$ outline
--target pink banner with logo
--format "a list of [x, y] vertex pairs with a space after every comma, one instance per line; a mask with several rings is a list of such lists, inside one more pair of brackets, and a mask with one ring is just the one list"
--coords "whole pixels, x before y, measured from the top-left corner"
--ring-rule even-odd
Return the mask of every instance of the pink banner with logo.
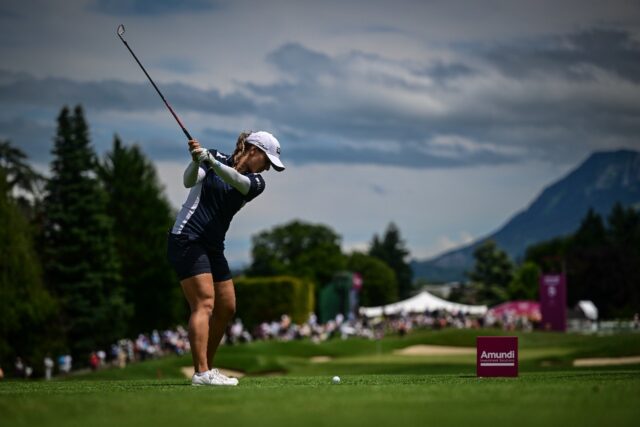
[[540, 309], [542, 317], [542, 328], [545, 330], [562, 331], [566, 331], [566, 320], [567, 316], [566, 303], [566, 279], [564, 274], [546, 274], [541, 276], [539, 292], [540, 294]]

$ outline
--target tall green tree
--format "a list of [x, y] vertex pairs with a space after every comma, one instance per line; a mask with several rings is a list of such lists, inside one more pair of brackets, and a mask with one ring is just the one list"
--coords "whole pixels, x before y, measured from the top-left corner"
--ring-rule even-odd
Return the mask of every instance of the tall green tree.
[[0, 314], [0, 361], [8, 362], [19, 356], [26, 360], [33, 366], [40, 367], [42, 359], [47, 352], [57, 350], [55, 342], [57, 337], [51, 324], [57, 312], [56, 302], [47, 291], [43, 284], [40, 263], [33, 246], [33, 231], [13, 200], [8, 197], [8, 185], [4, 168], [0, 166]]
[[322, 286], [330, 282], [336, 272], [343, 270], [345, 266], [345, 258], [341, 251], [340, 244], [340, 238], [333, 230], [326, 226], [306, 223], [301, 221], [293, 221], [287, 224], [275, 227], [271, 230], [261, 232], [252, 238], [252, 263], [247, 272], [248, 275], [259, 276], [290, 275], [310, 279], [317, 285]]
[[43, 175], [34, 170], [28, 163], [26, 154], [18, 148], [12, 145], [9, 140], [0, 141], [0, 167], [4, 172], [6, 184], [5, 191], [28, 217], [32, 220], [40, 213], [41, 208], [40, 204], [43, 194], [44, 186], [46, 181]]
[[607, 219], [608, 227], [607, 231], [609, 252], [610, 266], [609, 272], [602, 279], [600, 286], [608, 282], [616, 285], [607, 287], [608, 294], [602, 295], [609, 300], [605, 310], [613, 315], [623, 317], [629, 316], [640, 311], [640, 212], [631, 207], [625, 208], [618, 202], [613, 208]]
[[398, 286], [396, 276], [393, 270], [384, 262], [377, 258], [358, 252], [356, 252], [348, 256], [347, 267], [350, 271], [357, 272], [362, 275], [363, 285], [360, 294], [360, 306], [377, 306], [392, 303], [398, 301]]
[[515, 270], [512, 281], [509, 284], [507, 288], [508, 300], [539, 300], [539, 285], [540, 269], [534, 262], [529, 261], [524, 263]]
[[410, 253], [407, 248], [398, 228], [394, 223], [390, 223], [381, 239], [378, 235], [374, 235], [369, 252], [370, 255], [384, 261], [395, 273], [398, 285], [399, 297], [403, 299], [410, 297], [413, 290], [413, 285], [412, 281], [413, 275], [412, 271], [407, 259]]
[[636, 255], [640, 250], [640, 245], [637, 244], [640, 242], [640, 213], [632, 207], [624, 207], [621, 203], [616, 203], [612, 209], [610, 214], [607, 220], [608, 224], [608, 232], [612, 244], [623, 248]]
[[474, 288], [475, 303], [493, 305], [504, 301], [508, 299], [507, 287], [513, 278], [513, 265], [507, 254], [497, 246], [495, 242], [491, 240], [487, 240], [481, 244], [475, 249], [474, 254], [475, 261], [474, 270], [468, 275]]
[[131, 309], [125, 302], [120, 284], [119, 267], [113, 234], [113, 222], [107, 214], [107, 195], [96, 177], [96, 159], [90, 144], [88, 127], [81, 107], [77, 105], [72, 115], [67, 107], [63, 108], [58, 118], [57, 134], [54, 141], [52, 175], [47, 185], [47, 195], [45, 201], [46, 218], [43, 228], [43, 260], [46, 282], [50, 290], [59, 302], [61, 311], [60, 325], [67, 339], [67, 344], [76, 360], [85, 361], [88, 353], [98, 348], [103, 347], [124, 336]]
[[170, 204], [164, 195], [154, 166], [137, 146], [125, 147], [116, 135], [111, 152], [107, 153], [98, 170], [98, 174], [108, 195], [107, 213], [113, 219], [115, 243], [120, 261], [120, 274], [127, 302], [133, 306], [133, 316], [127, 328], [130, 335], [154, 329], [172, 326], [183, 321], [185, 314], [183, 300], [177, 278], [166, 257], [166, 237], [174, 216]]
[[[616, 262], [612, 259], [612, 252], [607, 241], [607, 231], [602, 217], [590, 209], [583, 219], [579, 228], [571, 237], [567, 252], [563, 260], [563, 270], [567, 273], [569, 281], [568, 288], [568, 303], [572, 306], [576, 304], [578, 300], [591, 299], [601, 301], [607, 298], [607, 294], [612, 292], [615, 284], [610, 281], [605, 281], [606, 276], [615, 277], [615, 273], [612, 269]], [[571, 278], [578, 278], [580, 284]]]
[[26, 154], [18, 148], [12, 145], [10, 141], [6, 140], [0, 140], [0, 169], [4, 170], [6, 184], [5, 191], [11, 193], [15, 188], [34, 196], [38, 195], [42, 192], [45, 181], [44, 177], [33, 169], [28, 163]]
[[581, 224], [574, 236], [574, 243], [585, 248], [596, 248], [602, 246], [606, 239], [607, 232], [602, 217], [596, 213], [593, 209], [589, 209], [586, 215], [581, 222]]

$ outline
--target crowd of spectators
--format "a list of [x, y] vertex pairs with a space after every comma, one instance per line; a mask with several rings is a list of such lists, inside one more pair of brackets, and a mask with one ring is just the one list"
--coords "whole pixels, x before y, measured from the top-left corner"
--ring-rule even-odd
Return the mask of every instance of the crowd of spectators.
[[236, 319], [235, 323], [231, 325], [226, 334], [229, 343], [248, 342], [255, 340], [276, 340], [285, 341], [303, 339], [309, 339], [314, 342], [320, 342], [334, 338], [346, 339], [352, 337], [358, 337], [370, 339], [382, 338], [386, 334], [396, 334], [402, 336], [408, 333], [413, 329], [474, 328], [479, 328], [483, 326], [485, 320], [476, 316], [466, 316], [460, 312], [454, 314], [443, 311], [436, 311], [416, 314], [409, 313], [372, 319], [361, 317], [347, 318], [339, 313], [336, 318], [323, 323], [318, 322], [316, 315], [311, 313], [307, 322], [300, 325], [293, 323], [288, 315], [283, 315], [278, 321], [264, 322], [258, 325], [250, 331], [244, 328], [240, 319]]
[[111, 345], [108, 354], [102, 351], [95, 352], [89, 357], [95, 361], [89, 364], [93, 370], [100, 369], [106, 365], [110, 365], [123, 368], [129, 363], [141, 361], [170, 354], [182, 355], [190, 350], [187, 331], [184, 327], [178, 326], [177, 328], [160, 331], [154, 330], [149, 334], [140, 334], [134, 339], [124, 338]]
[[[143, 361], [148, 359], [171, 354], [181, 355], [190, 350], [187, 331], [183, 326], [162, 331], [155, 330], [148, 334], [139, 334], [135, 340], [127, 338], [119, 340], [110, 346], [109, 350], [99, 349], [91, 352], [86, 363], [80, 363], [84, 366], [88, 365], [91, 370], [96, 370], [111, 366], [123, 368], [129, 363]], [[44, 377], [47, 381], [52, 378], [54, 374], [65, 376], [72, 373], [73, 365], [73, 357], [69, 354], [62, 354], [57, 357], [57, 370], [56, 364], [49, 354], [43, 358], [43, 369]], [[17, 357], [14, 364], [13, 377], [28, 379], [33, 376], [34, 368], [20, 357]], [[0, 369], [0, 380], [6, 374]]]
[[[315, 314], [311, 313], [308, 320], [302, 324], [295, 324], [288, 315], [282, 315], [279, 320], [261, 323], [249, 330], [243, 324], [241, 318], [236, 318], [227, 328], [222, 344], [232, 345], [260, 340], [271, 340], [286, 341], [307, 339], [317, 343], [335, 338], [344, 339], [355, 337], [370, 339], [379, 339], [387, 335], [396, 335], [403, 336], [415, 329], [430, 329], [434, 330], [450, 328], [463, 329], [478, 329], [484, 327], [496, 327], [508, 330], [532, 330], [535, 326], [535, 322], [525, 317], [506, 314], [498, 318], [487, 316], [474, 316], [444, 311], [427, 311], [423, 313], [405, 313], [377, 318], [354, 317], [347, 318], [340, 313], [333, 319], [321, 324]], [[180, 326], [162, 331], [155, 330], [148, 334], [140, 334], [134, 339], [124, 338], [112, 344], [108, 350], [98, 349], [91, 353], [88, 362], [90, 369], [97, 370], [109, 366], [124, 368], [128, 364], [171, 354], [181, 355], [190, 351], [188, 333], [184, 327]], [[57, 357], [57, 375], [69, 375], [72, 370], [72, 357], [68, 353]], [[34, 369], [18, 357], [15, 362], [14, 369], [15, 377], [30, 378]], [[49, 380], [53, 375], [56, 365], [48, 354], [44, 359], [44, 377]], [[0, 370], [0, 379], [5, 374]], [[635, 323], [639, 322], [636, 316]]]

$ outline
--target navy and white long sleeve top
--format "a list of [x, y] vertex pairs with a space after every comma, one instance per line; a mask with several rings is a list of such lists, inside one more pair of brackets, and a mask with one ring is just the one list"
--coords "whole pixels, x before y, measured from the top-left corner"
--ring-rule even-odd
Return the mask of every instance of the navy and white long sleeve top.
[[[190, 186], [190, 192], [177, 217], [171, 232], [175, 234], [185, 235], [191, 240], [197, 240], [210, 249], [217, 250], [224, 250], [224, 244], [225, 236], [234, 215], [248, 202], [254, 199], [264, 191], [265, 181], [260, 174], [249, 173], [241, 176], [242, 180], [237, 180], [227, 172], [225, 166], [232, 167], [232, 157], [214, 150], [208, 150], [215, 162], [220, 162], [217, 168], [210, 162], [202, 162], [197, 169], [197, 176], [194, 183], [187, 175], [192, 174], [193, 164], [189, 166], [185, 172], [185, 186]], [[248, 179], [249, 183], [248, 187], [237, 184]]]

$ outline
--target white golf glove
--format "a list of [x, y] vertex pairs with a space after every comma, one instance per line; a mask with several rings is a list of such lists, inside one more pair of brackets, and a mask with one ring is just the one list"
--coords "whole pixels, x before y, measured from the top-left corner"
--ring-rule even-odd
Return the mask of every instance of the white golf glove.
[[207, 161], [211, 163], [213, 163], [213, 159], [208, 150], [201, 147], [191, 151], [192, 156], [199, 164], [205, 161]]
[[[251, 186], [251, 182], [249, 178], [241, 174], [233, 168], [219, 161], [206, 149], [201, 147], [191, 150], [192, 158], [199, 165], [205, 162], [209, 163], [217, 175], [225, 182], [235, 188], [244, 195], [248, 194]], [[191, 175], [184, 179], [185, 187], [189, 188], [195, 184], [195, 181]]]

